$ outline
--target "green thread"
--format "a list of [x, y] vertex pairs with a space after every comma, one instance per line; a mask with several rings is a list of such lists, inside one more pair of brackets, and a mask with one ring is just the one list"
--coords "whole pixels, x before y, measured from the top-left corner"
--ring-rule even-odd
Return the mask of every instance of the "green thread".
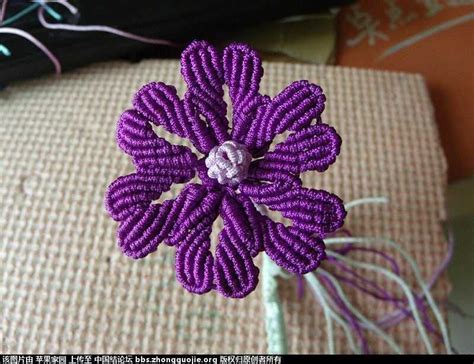
[[9, 49], [5, 46], [1, 44], [0, 45], [0, 53], [4, 54], [3, 55], [8, 57], [11, 56], [11, 53]]
[[46, 12], [56, 20], [58, 21], [62, 20], [62, 16], [49, 6], [48, 6], [44, 0], [36, 0], [35, 2], [40, 4], [46, 11]]
[[[304, 275], [321, 304], [326, 319], [328, 339], [328, 353], [334, 353], [333, 320], [339, 324], [343, 329], [353, 352], [360, 353], [354, 343], [354, 338], [348, 326], [344, 321], [331, 307], [334, 303], [324, 288], [317, 279], [316, 274], [325, 275], [334, 285], [339, 295], [350, 311], [364, 323], [366, 328], [375, 332], [397, 353], [402, 353], [401, 349], [392, 339], [373, 322], [358, 311], [349, 301], [337, 279], [324, 269], [320, 268], [317, 272]], [[275, 264], [265, 255], [263, 259], [262, 278], [262, 289], [265, 308], [265, 323], [267, 335], [269, 354], [287, 354], [287, 345], [284, 320], [282, 307], [278, 293], [278, 287], [277, 276], [286, 278], [291, 277]], [[398, 251], [410, 265], [429, 305], [434, 314], [439, 325], [448, 354], [452, 353], [449, 337], [446, 326], [439, 310], [427, 286], [421, 277], [421, 273], [412, 257], [396, 243], [390, 239], [365, 237], [359, 238], [355, 237], [325, 238], [326, 245], [346, 243], [374, 244], [382, 242], [389, 245]], [[376, 265], [356, 261], [331, 251], [327, 250], [327, 254], [343, 261], [352, 266], [377, 272], [382, 274], [399, 285], [407, 296], [409, 308], [413, 314], [418, 330], [429, 353], [433, 353], [433, 348], [419, 315], [412, 292], [405, 281], [390, 271]], [[388, 203], [388, 199], [384, 197], [373, 197], [354, 200], [344, 205], [347, 210], [360, 205], [369, 204]], [[256, 205], [257, 209], [264, 215], [263, 207]]]
[[[423, 293], [426, 298], [440, 328], [447, 354], [453, 354], [452, 350], [448, 330], [441, 313], [434, 300], [427, 285], [422, 278], [421, 272], [413, 258], [402, 248], [395, 242], [389, 239], [363, 238], [349, 238], [351, 241], [344, 240], [344, 238], [336, 238], [332, 239], [326, 239], [325, 243], [329, 244], [328, 240], [334, 240], [346, 243], [367, 243], [371, 244], [376, 243], [379, 241], [389, 245], [399, 252], [410, 265], [415, 275], [416, 280], [422, 289]], [[390, 201], [385, 197], [375, 197], [371, 198], [365, 198], [349, 202], [345, 206], [346, 210], [359, 205], [367, 203], [387, 203]]]
[[21, 18], [26, 15], [40, 6], [39, 4], [35, 3], [33, 3], [24, 9], [18, 12], [2, 22], [2, 26], [5, 26], [10, 24]]
[[[317, 278], [311, 273], [304, 275], [304, 276], [308, 283], [320, 300], [325, 300], [328, 304], [329, 313], [336, 322], [342, 327], [352, 352], [356, 354], [360, 354], [361, 352], [357, 347], [355, 343], [354, 337], [350, 328], [348, 324], [345, 323], [343, 319], [331, 306], [336, 306], [332, 299], [327, 293], [325, 289], [319, 282]], [[317, 293], [320, 292], [320, 294]]]
[[27, 7], [8, 18], [3, 21], [1, 25], [4, 26], [11, 24], [20, 19], [31, 12], [40, 7], [40, 6], [44, 8], [48, 14], [58, 21], [62, 20], [62, 16], [49, 6], [43, 1], [35, 1], [35, 2]]
[[328, 304], [321, 291], [322, 288], [319, 283], [315, 276], [310, 274], [306, 274], [305, 277], [308, 282], [318, 298], [323, 309], [323, 313], [325, 317], [326, 323], [326, 329], [328, 349], [328, 354], [335, 354], [335, 347], [334, 349], [335, 344], [333, 328], [332, 321], [333, 317], [331, 315], [331, 310]]
[[406, 283], [400, 278], [392, 272], [378, 266], [372, 264], [366, 263], [358, 262], [340, 254], [328, 250], [327, 254], [347, 263], [355, 267], [373, 271], [380, 273], [384, 275], [391, 280], [395, 282], [401, 287], [405, 294], [407, 298], [420, 334], [424, 343], [429, 354], [433, 354], [434, 353], [432, 345], [429, 339], [418, 312], [415, 301], [410, 289]]
[[339, 237], [337, 238], [329, 238], [324, 240], [326, 245], [337, 244], [382, 244], [380, 243], [386, 244], [392, 247], [403, 256], [403, 257], [409, 264], [414, 273], [417, 282], [420, 286], [435, 317], [442, 333], [444, 345], [448, 354], [452, 354], [452, 351], [449, 336], [446, 325], [438, 308], [430, 292], [428, 287], [422, 278], [421, 273], [414, 259], [402, 248], [395, 242], [386, 238], [362, 237]]
[[349, 202], [344, 205], [345, 209], [348, 210], [354, 207], [365, 204], [375, 204], [380, 203], [385, 204], [389, 202], [388, 198], [384, 197], [368, 197], [370, 198], [365, 198], [354, 200]]
[[381, 329], [372, 321], [365, 316], [351, 304], [342, 288], [335, 277], [328, 272], [320, 268], [317, 273], [325, 276], [332, 282], [335, 287], [337, 292], [345, 305], [358, 319], [366, 325], [367, 329], [373, 331], [377, 334], [398, 354], [403, 354], [402, 349], [396, 344], [394, 340]]
[[272, 262], [268, 256], [264, 255], [263, 257], [262, 274], [262, 290], [265, 309], [265, 324], [267, 336], [268, 350], [269, 354], [287, 354], [288, 350], [287, 346], [285, 325], [284, 320], [283, 311], [278, 292], [278, 287], [277, 276], [285, 276], [282, 270]]

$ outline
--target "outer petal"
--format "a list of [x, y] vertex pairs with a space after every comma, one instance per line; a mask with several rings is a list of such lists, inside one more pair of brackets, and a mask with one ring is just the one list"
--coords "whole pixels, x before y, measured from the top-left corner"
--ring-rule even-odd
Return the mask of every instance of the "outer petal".
[[214, 276], [213, 272], [214, 260], [210, 251], [211, 244], [210, 237], [213, 222], [217, 217], [222, 196], [222, 192], [218, 191], [208, 191], [205, 186], [193, 184], [187, 186], [183, 192], [186, 193], [186, 201], [183, 205], [179, 214], [176, 218], [176, 224], [170, 237], [170, 244], [177, 245], [176, 258], [176, 275], [178, 280], [185, 288], [191, 292], [199, 294], [205, 293], [209, 291], [213, 288], [213, 280]]
[[[175, 263], [177, 280], [181, 283], [184, 288], [193, 293], [200, 294], [209, 292], [213, 288], [213, 284], [214, 272], [213, 274], [214, 259], [210, 251], [211, 244], [209, 238], [211, 231], [207, 226], [203, 226], [203, 230], [195, 229], [190, 232], [185, 241], [182, 242], [177, 249]], [[207, 221], [202, 224], [207, 224]]]
[[196, 125], [201, 125], [205, 122], [199, 118], [202, 115], [209, 126], [209, 133], [212, 134], [217, 144], [221, 144], [225, 141], [229, 139], [228, 128], [228, 122], [226, 116], [226, 104], [224, 100], [224, 93], [223, 89], [224, 79], [222, 63], [221, 57], [218, 51], [211, 45], [204, 41], [193, 41], [183, 52], [181, 58], [181, 72], [185, 81], [188, 85], [188, 89], [185, 95], [185, 110], [188, 117]]
[[142, 87], [136, 94], [133, 101], [134, 107], [142, 114], [152, 121], [155, 125], [159, 125], [165, 127], [170, 132], [182, 137], [189, 138], [198, 150], [203, 153], [207, 152], [215, 145], [215, 141], [202, 121], [198, 119], [189, 119], [185, 110], [184, 102], [180, 100], [174, 87], [161, 83], [152, 82]]
[[319, 119], [324, 107], [325, 97], [320, 87], [307, 81], [303, 80], [294, 82], [287, 87], [266, 106], [258, 109], [255, 121], [248, 132], [244, 142], [250, 149], [255, 150], [264, 149], [269, 145], [276, 135], [288, 130], [297, 131], [310, 124], [312, 120]]
[[263, 216], [256, 210], [251, 200], [244, 196], [227, 194], [224, 198], [220, 212], [225, 226], [219, 235], [219, 243], [216, 249], [216, 256], [214, 268], [214, 276], [216, 288], [221, 294], [227, 297], [241, 298], [246, 296], [255, 289], [258, 282], [258, 276], [259, 270], [254, 264], [252, 258], [258, 254], [263, 248], [264, 234]]
[[173, 182], [172, 178], [152, 175], [148, 176], [134, 173], [129, 175], [117, 178], [107, 189], [105, 201], [106, 208], [111, 217], [115, 220], [119, 221], [127, 218], [138, 210], [146, 210], [153, 200], [158, 199], [161, 193], [168, 190]]
[[194, 229], [203, 221], [208, 217], [212, 217], [211, 226], [219, 212], [219, 207], [222, 201], [223, 193], [221, 190], [210, 191], [206, 186], [198, 184], [189, 184], [184, 188], [182, 193], [187, 193], [186, 201], [181, 210], [176, 222], [176, 226], [170, 237], [170, 245], [179, 245], [185, 240], [189, 231]]
[[255, 257], [263, 248], [264, 233], [263, 217], [255, 208], [252, 201], [248, 197], [241, 195], [236, 195], [228, 193], [223, 199], [220, 211], [221, 216], [225, 226], [219, 235], [219, 243], [216, 250], [216, 257], [214, 267], [214, 277], [216, 288], [221, 294], [227, 297], [240, 298], [244, 297], [254, 290], [258, 283], [258, 276], [259, 270], [253, 263], [252, 257]]
[[284, 217], [291, 219], [294, 227], [309, 234], [317, 234], [321, 236], [334, 231], [342, 226], [346, 214], [342, 200], [335, 195], [323, 190], [318, 190], [305, 188], [294, 182], [283, 182], [281, 179], [273, 183], [266, 184], [258, 182], [246, 181], [242, 182], [239, 188], [243, 193], [251, 198], [255, 203], [267, 205], [270, 209], [280, 211]]
[[326, 124], [314, 124], [290, 135], [285, 142], [278, 144], [273, 152], [266, 153], [263, 159], [257, 162], [260, 168], [271, 169], [277, 171], [285, 171], [293, 173], [297, 175], [308, 170], [315, 170], [322, 172], [326, 170], [330, 164], [334, 163], [340, 151], [341, 139], [335, 129]]
[[266, 237], [265, 242], [265, 251], [270, 258], [283, 268], [292, 273], [299, 274], [305, 274], [317, 268], [322, 260], [326, 257], [324, 244], [322, 239], [315, 237], [291, 227], [286, 227], [280, 223], [274, 222], [266, 216], [265, 218]]
[[238, 141], [242, 142], [256, 116], [257, 109], [271, 100], [267, 97], [260, 95], [259, 90], [260, 81], [263, 75], [263, 68], [257, 52], [252, 49], [247, 45], [243, 44], [232, 44], [225, 48], [223, 58], [224, 73], [226, 84], [228, 85], [230, 97], [233, 105], [233, 122], [232, 139]]
[[241, 194], [232, 195], [227, 193], [222, 202], [220, 213], [223, 220], [225, 230], [234, 243], [245, 246], [253, 258], [263, 249], [264, 232], [262, 215], [256, 209], [252, 201], [248, 197]]
[[122, 114], [119, 120], [117, 130], [117, 142], [120, 148], [132, 157], [139, 171], [143, 173], [169, 177], [176, 183], [181, 183], [191, 179], [194, 175], [197, 162], [197, 158], [190, 149], [184, 146], [180, 146], [172, 145], [164, 139], [157, 136], [145, 116], [134, 110], [128, 110]]
[[214, 278], [217, 291], [227, 297], [238, 298], [242, 298], [246, 296], [255, 289], [258, 283], [258, 278], [259, 270], [254, 264], [248, 248], [235, 240], [225, 228], [219, 235], [219, 243], [216, 249], [216, 255], [214, 269]]
[[166, 201], [161, 205], [157, 204], [153, 204], [144, 209], [138, 209], [132, 214], [122, 221], [119, 227], [117, 237], [119, 246], [126, 255], [135, 259], [142, 258], [156, 250], [159, 244], [167, 239], [172, 230], [175, 226], [177, 219], [190, 197], [186, 190], [183, 190], [176, 199]]

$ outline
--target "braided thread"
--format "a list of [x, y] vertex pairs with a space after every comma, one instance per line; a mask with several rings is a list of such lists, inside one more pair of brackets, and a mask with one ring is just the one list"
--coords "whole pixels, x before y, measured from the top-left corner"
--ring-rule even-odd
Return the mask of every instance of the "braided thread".
[[244, 140], [244, 144], [253, 150], [266, 149], [276, 135], [288, 130], [297, 131], [310, 124], [312, 120], [319, 119], [324, 107], [325, 97], [320, 87], [305, 80], [294, 82], [288, 86], [269, 103], [266, 106], [258, 108], [255, 122], [252, 125]]
[[185, 289], [193, 293], [202, 294], [209, 292], [213, 287], [213, 281], [214, 275], [213, 271], [214, 263], [214, 259], [210, 251], [211, 242], [209, 237], [211, 233], [211, 225], [206, 219], [202, 223], [197, 225], [196, 228], [189, 232], [186, 238], [177, 248], [175, 262], [177, 279]]
[[227, 297], [238, 298], [244, 297], [254, 290], [258, 283], [258, 278], [259, 270], [253, 263], [252, 257], [256, 256], [263, 248], [263, 234], [262, 215], [255, 208], [251, 200], [243, 195], [227, 194], [224, 198], [220, 210], [220, 214], [223, 220], [224, 226], [223, 230], [219, 233], [219, 242], [216, 249], [216, 256], [214, 268], [214, 273], [216, 288], [220, 293]]
[[269, 97], [260, 95], [259, 91], [259, 87], [264, 71], [258, 54], [247, 45], [243, 44], [232, 44], [224, 49], [223, 61], [225, 81], [228, 87], [233, 107], [233, 122], [232, 139], [241, 142], [247, 133], [256, 115], [257, 109], [270, 101]]
[[[214, 288], [226, 297], [242, 298], [255, 289], [258, 282], [258, 269], [253, 265], [252, 257], [258, 254], [263, 248], [263, 233], [261, 216], [255, 209], [250, 199], [237, 195], [233, 196], [219, 192], [211, 191], [199, 185], [190, 185], [186, 187], [187, 199], [177, 219], [182, 224], [176, 225], [170, 236], [170, 244], [177, 246], [176, 259], [176, 272], [178, 281], [189, 291], [200, 294], [205, 293]], [[219, 235], [219, 241], [214, 259], [210, 251], [210, 236], [213, 222], [219, 211], [223, 219], [224, 228]]]
[[297, 175], [306, 171], [315, 170], [319, 172], [324, 172], [336, 159], [340, 152], [341, 140], [335, 129], [325, 124], [317, 124], [302, 129], [299, 131], [290, 135], [285, 141], [276, 145], [274, 151], [266, 153], [264, 157], [257, 165], [261, 168], [290, 172]]
[[188, 195], [187, 200], [182, 209], [177, 219], [180, 223], [175, 226], [170, 237], [170, 244], [177, 246], [175, 263], [177, 280], [189, 291], [194, 293], [201, 294], [208, 292], [213, 288], [213, 272], [214, 260], [210, 251], [211, 244], [210, 237], [212, 230], [212, 225], [218, 214], [220, 203], [222, 199], [222, 192], [208, 191], [205, 187], [195, 184], [186, 186], [185, 190]]
[[177, 217], [178, 224], [175, 225], [169, 240], [170, 245], [178, 245], [185, 240], [188, 233], [193, 230], [196, 226], [206, 220], [211, 226], [218, 214], [219, 208], [223, 195], [222, 190], [213, 191], [209, 190], [204, 186], [197, 184], [188, 184], [183, 191], [187, 196], [186, 201], [182, 207], [180, 213]]
[[182, 183], [187, 181], [194, 177], [197, 159], [190, 149], [184, 146], [172, 145], [164, 139], [157, 136], [146, 118], [141, 114], [134, 110], [128, 110], [123, 113], [120, 118], [118, 124], [116, 138], [118, 146], [126, 153], [131, 156], [139, 172], [146, 174], [168, 177], [175, 183]]
[[264, 235], [263, 222], [261, 213], [257, 211], [251, 199], [242, 194], [228, 194], [224, 196], [220, 211], [224, 224], [224, 228], [229, 236], [233, 238], [235, 242], [239, 241], [239, 245], [245, 245], [252, 257], [255, 257], [259, 252], [263, 250], [263, 243]]
[[285, 183], [280, 171], [277, 179], [273, 179], [274, 173], [268, 173], [262, 170], [258, 170], [257, 176], [276, 181], [273, 183], [263, 183], [256, 181], [247, 180], [242, 182], [239, 187], [242, 193], [248, 196], [257, 204], [263, 204], [274, 210], [281, 212], [284, 217], [292, 220], [294, 226], [304, 232], [311, 234], [317, 234], [322, 237], [329, 233], [334, 231], [342, 226], [346, 213], [342, 200], [335, 195], [323, 190], [308, 189], [301, 186], [301, 179], [286, 174], [287, 180]]
[[280, 223], [273, 221], [266, 216], [264, 219], [265, 232], [264, 239], [264, 248], [267, 255], [276, 263], [281, 267], [292, 273], [298, 274], [302, 275], [314, 270], [318, 267], [321, 261], [326, 258], [325, 247], [322, 239], [312, 236], [293, 227], [287, 227]]
[[151, 202], [159, 198], [162, 192], [169, 190], [173, 182], [171, 178], [152, 175], [150, 176], [134, 173], [129, 175], [118, 177], [107, 189], [105, 202], [107, 211], [114, 220], [119, 221], [126, 219], [136, 211], [145, 209], [149, 206]]
[[162, 126], [170, 132], [184, 138], [188, 138], [201, 153], [206, 153], [217, 143], [214, 137], [209, 131], [204, 123], [198, 118], [193, 118], [189, 119], [185, 109], [184, 102], [180, 100], [174, 87], [160, 82], [152, 82], [142, 87], [136, 94], [133, 100], [133, 104], [136, 110], [140, 112], [156, 125]]
[[156, 250], [159, 244], [167, 239], [172, 230], [175, 226], [176, 220], [180, 214], [189, 198], [186, 190], [183, 190], [176, 199], [165, 201], [162, 205], [156, 204], [149, 205], [146, 209], [141, 210], [137, 210], [120, 224], [117, 235], [118, 244], [123, 253], [132, 258], [137, 259], [142, 258]]
[[119, 221], [125, 219], [137, 210], [146, 209], [152, 201], [158, 199], [162, 192], [168, 191], [173, 183], [181, 183], [190, 180], [195, 174], [194, 167], [198, 160], [188, 147], [181, 146], [174, 146], [156, 135], [144, 116], [133, 110], [128, 110], [121, 115], [118, 123], [116, 139], [120, 148], [132, 157], [137, 169], [137, 173], [120, 177], [111, 184], [106, 193], [106, 208], [112, 218]]
[[216, 249], [216, 256], [214, 268], [214, 277], [217, 290], [226, 297], [238, 298], [242, 298], [246, 296], [255, 289], [258, 283], [258, 279], [259, 269], [253, 264], [253, 260], [246, 246], [229, 234], [225, 227], [219, 234], [219, 242]]
[[212, 134], [217, 144], [221, 144], [229, 139], [228, 128], [228, 122], [226, 116], [226, 112], [227, 106], [223, 98], [224, 73], [222, 63], [222, 59], [218, 51], [211, 45], [204, 41], [193, 41], [183, 52], [181, 58], [181, 72], [188, 87], [184, 99], [184, 105], [188, 119], [194, 124], [202, 124], [205, 122], [199, 118], [201, 114], [209, 125], [208, 130], [209, 134]]

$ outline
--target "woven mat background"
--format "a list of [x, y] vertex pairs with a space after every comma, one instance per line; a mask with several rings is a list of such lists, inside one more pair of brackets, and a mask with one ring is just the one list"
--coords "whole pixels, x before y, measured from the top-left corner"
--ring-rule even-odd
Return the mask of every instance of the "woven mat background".
[[[144, 260], [134, 261], [122, 256], [115, 246], [115, 223], [104, 213], [103, 198], [106, 186], [115, 178], [133, 170], [130, 161], [115, 145], [115, 126], [121, 112], [130, 106], [133, 93], [144, 83], [157, 80], [176, 85], [180, 94], [184, 92], [177, 61], [145, 61], [138, 64], [104, 63], [67, 74], [58, 79], [52, 77], [13, 85], [0, 93], [0, 218], [2, 293], [2, 352], [133, 353], [266, 352], [266, 342], [260, 289], [244, 300], [227, 300], [215, 293], [199, 296], [189, 294], [174, 280], [174, 249], [164, 246]], [[428, 94], [421, 76], [318, 66], [276, 63], [266, 65], [262, 91], [272, 96], [292, 80], [307, 79], [322, 85], [328, 98], [324, 120], [337, 128], [344, 141], [341, 157], [325, 174], [309, 173], [304, 176], [306, 186], [325, 188], [338, 194], [346, 201], [360, 197], [389, 196], [391, 207], [369, 206], [352, 210], [346, 226], [357, 235], [389, 236], [401, 243], [417, 260], [427, 279], [446, 253], [446, 247], [439, 222], [444, 218], [444, 195], [446, 164], [439, 144]], [[281, 289], [288, 328], [290, 351], [294, 353], [322, 352], [326, 350], [324, 317], [308, 289], [302, 301], [295, 294], [296, 280], [284, 281]], [[406, 321], [391, 332], [408, 352], [425, 352], [411, 321]], [[355, 293], [354, 298], [371, 316], [387, 312], [385, 306]], [[336, 331], [336, 350], [346, 352], [348, 347], [342, 331]], [[445, 281], [437, 285], [436, 297], [445, 297], [449, 287]], [[389, 350], [381, 341], [374, 340], [373, 347], [378, 353]], [[411, 271], [402, 265], [407, 278]]]

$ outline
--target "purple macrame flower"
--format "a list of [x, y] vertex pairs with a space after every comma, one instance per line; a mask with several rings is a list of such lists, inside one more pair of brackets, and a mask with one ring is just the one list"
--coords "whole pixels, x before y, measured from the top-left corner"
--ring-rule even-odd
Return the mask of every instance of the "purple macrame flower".
[[[325, 255], [323, 236], [341, 227], [346, 214], [341, 199], [327, 191], [304, 188], [298, 174], [309, 170], [324, 171], [334, 162], [340, 150], [341, 139], [333, 128], [321, 122], [320, 116], [324, 108], [325, 97], [320, 87], [305, 81], [295, 81], [273, 98], [259, 94], [259, 84], [264, 72], [258, 54], [246, 45], [232, 44], [221, 53], [205, 41], [195, 41], [184, 50], [181, 60], [181, 71], [188, 88], [182, 100], [174, 87], [161, 83], [150, 83], [139, 90], [133, 101], [134, 108], [123, 113], [118, 123], [117, 140], [119, 147], [133, 158], [137, 172], [119, 178], [110, 185], [106, 194], [106, 207], [111, 217], [119, 222], [118, 243], [125, 255], [136, 259], [142, 258], [156, 250], [161, 241], [176, 248], [176, 275], [181, 284], [189, 291], [202, 294], [215, 289], [226, 297], [242, 298], [254, 290], [258, 282], [258, 269], [252, 260], [262, 250], [280, 266], [292, 273], [303, 274], [316, 269]], [[205, 156], [200, 159], [187, 147], [172, 145], [155, 134], [150, 122], [188, 140]], [[189, 182], [197, 173], [203, 184], [188, 183], [176, 199], [157, 204], [153, 202], [174, 183]], [[293, 221], [289, 228], [259, 213], [254, 204], [263, 204]], [[224, 225], [213, 257], [210, 236], [213, 222], [220, 214]], [[232, 130], [227, 119], [223, 87], [225, 83], [228, 88], [233, 107]], [[269, 147], [276, 134], [292, 131], [288, 138], [269, 152]]]

